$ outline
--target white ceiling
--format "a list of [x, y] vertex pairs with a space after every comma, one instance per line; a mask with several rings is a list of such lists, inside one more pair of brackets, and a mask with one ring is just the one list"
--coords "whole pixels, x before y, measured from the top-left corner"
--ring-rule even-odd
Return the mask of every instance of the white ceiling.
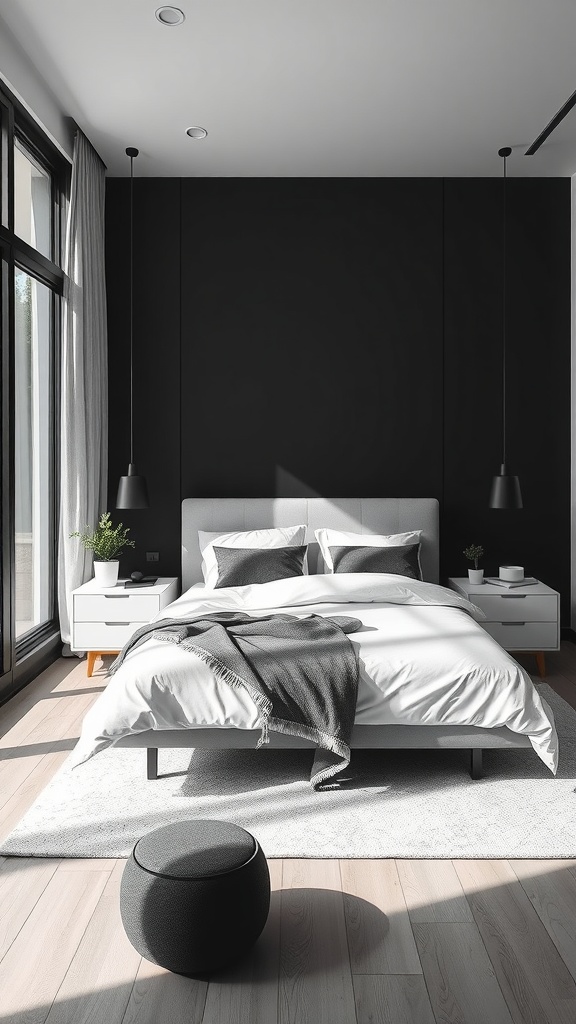
[[[571, 175], [576, 169], [576, 107], [533, 158], [523, 153], [576, 87], [576, 0], [173, 0], [187, 14], [181, 27], [162, 27], [153, 14], [160, 0], [0, 0], [0, 14], [68, 113], [75, 118], [101, 154], [111, 175], [129, 175], [128, 145], [141, 149], [134, 173], [142, 176], [501, 176], [503, 164], [496, 151], [507, 144], [514, 148], [507, 167], [511, 176]], [[191, 141], [184, 132], [189, 125], [206, 126], [209, 134], [204, 141]]]

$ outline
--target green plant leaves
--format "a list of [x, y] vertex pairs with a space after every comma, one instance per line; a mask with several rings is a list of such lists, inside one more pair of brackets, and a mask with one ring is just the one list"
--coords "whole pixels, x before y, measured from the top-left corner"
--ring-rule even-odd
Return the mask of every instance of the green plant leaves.
[[122, 523], [113, 526], [109, 512], [102, 512], [96, 530], [91, 531], [87, 525], [84, 532], [74, 532], [70, 536], [79, 538], [85, 549], [93, 551], [95, 559], [101, 561], [109, 561], [117, 558], [125, 547], [135, 547], [135, 542], [128, 539], [129, 527], [124, 527]]

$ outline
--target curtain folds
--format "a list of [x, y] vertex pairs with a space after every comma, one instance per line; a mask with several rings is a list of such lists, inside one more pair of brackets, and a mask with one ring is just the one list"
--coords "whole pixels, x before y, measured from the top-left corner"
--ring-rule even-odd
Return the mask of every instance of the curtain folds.
[[92, 556], [70, 534], [87, 526], [93, 529], [107, 504], [108, 437], [107, 422], [107, 333], [104, 234], [105, 166], [83, 133], [79, 129], [75, 137], [70, 198], [67, 221], [64, 269], [65, 273], [62, 327], [60, 439], [61, 443], [58, 561], [58, 595], [60, 626], [65, 654], [70, 641], [71, 595], [73, 590], [92, 577]]

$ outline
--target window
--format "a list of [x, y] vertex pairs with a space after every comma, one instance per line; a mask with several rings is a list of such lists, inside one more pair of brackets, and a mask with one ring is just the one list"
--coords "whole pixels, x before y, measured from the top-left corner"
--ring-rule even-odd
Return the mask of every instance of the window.
[[14, 304], [15, 366], [14, 406], [15, 410], [15, 477], [14, 500], [15, 550], [15, 634], [17, 638], [52, 618], [54, 613], [52, 578], [53, 518], [51, 514], [50, 487], [53, 462], [51, 453], [52, 415], [52, 291], [27, 273], [16, 267]]
[[0, 438], [1, 442], [0, 511], [1, 530], [0, 701], [34, 674], [38, 652], [57, 641], [56, 606], [56, 555], [57, 427], [60, 304], [63, 282], [60, 266], [60, 217], [69, 168], [18, 102], [0, 86], [0, 121], [1, 131], [0, 192], [2, 199], [0, 246], [2, 275], [0, 328], [2, 345]]
[[48, 258], [52, 258], [52, 184], [51, 177], [26, 149], [23, 143], [17, 137], [14, 144], [14, 230], [16, 235]]

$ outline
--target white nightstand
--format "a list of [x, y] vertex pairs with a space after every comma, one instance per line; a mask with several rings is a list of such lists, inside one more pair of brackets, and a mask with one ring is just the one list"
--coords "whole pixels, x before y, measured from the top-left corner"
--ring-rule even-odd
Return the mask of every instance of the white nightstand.
[[73, 607], [71, 629], [71, 650], [87, 652], [87, 675], [91, 676], [96, 658], [103, 654], [118, 653], [135, 630], [149, 622], [167, 605], [178, 597], [178, 578], [159, 578], [157, 583], [150, 587], [125, 589], [122, 581], [118, 581], [115, 587], [103, 588], [91, 580], [73, 592]]
[[510, 589], [487, 583], [479, 585], [471, 584], [467, 578], [449, 578], [449, 586], [481, 609], [487, 615], [487, 620], [480, 623], [498, 642], [503, 648], [511, 652], [531, 652], [535, 654], [540, 676], [545, 676], [545, 651], [557, 651], [560, 646], [560, 594], [543, 583]]

